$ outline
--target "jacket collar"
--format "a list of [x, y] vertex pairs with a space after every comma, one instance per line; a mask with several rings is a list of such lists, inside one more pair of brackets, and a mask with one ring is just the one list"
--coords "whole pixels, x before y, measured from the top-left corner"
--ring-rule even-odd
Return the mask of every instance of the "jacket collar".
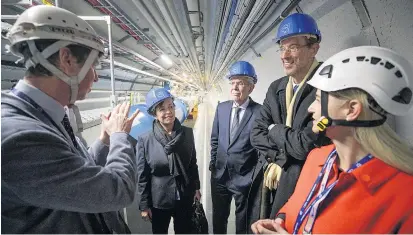
[[[372, 195], [384, 184], [399, 173], [401, 173], [400, 170], [387, 164], [378, 158], [373, 156], [373, 159], [364, 165], [356, 169], [349, 174], [355, 177], [357, 181], [361, 183], [364, 187], [366, 191], [367, 191]], [[327, 159], [328, 155], [316, 158], [317, 164], [320, 168], [323, 167]], [[324, 147], [326, 152], [330, 153], [335, 147], [334, 145], [329, 145]], [[333, 167], [338, 168], [337, 164], [335, 162]]]
[[249, 106], [251, 99], [249, 96], [246, 101], [241, 105], [239, 105], [235, 102], [233, 100], [232, 104], [232, 108], [238, 107], [244, 110], [247, 110], [245, 109]]

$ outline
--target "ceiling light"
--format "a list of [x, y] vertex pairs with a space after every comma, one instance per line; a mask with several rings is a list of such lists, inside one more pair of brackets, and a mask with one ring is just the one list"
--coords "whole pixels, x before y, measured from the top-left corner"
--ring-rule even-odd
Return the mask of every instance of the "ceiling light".
[[161, 59], [169, 65], [172, 65], [173, 63], [173, 62], [168, 56], [163, 54], [162, 56], [161, 54]]

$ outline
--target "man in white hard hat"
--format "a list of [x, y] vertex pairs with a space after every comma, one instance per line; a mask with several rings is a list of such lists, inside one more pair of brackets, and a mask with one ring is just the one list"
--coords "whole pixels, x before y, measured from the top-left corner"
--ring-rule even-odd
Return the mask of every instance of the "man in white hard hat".
[[136, 181], [135, 140], [128, 134], [137, 111], [128, 119], [129, 104], [118, 105], [108, 116], [102, 115], [102, 131], [98, 140], [88, 149], [76, 138], [64, 111], [64, 107], [84, 98], [98, 78], [93, 66], [104, 51], [103, 44], [92, 27], [82, 19], [67, 10], [50, 6], [36, 6], [30, 8], [20, 15], [8, 34], [11, 52], [21, 57], [27, 69], [25, 77], [8, 93], [3, 93], [1, 102], [2, 124], [1, 136], [2, 158], [2, 233], [131, 233], [118, 212], [133, 202], [135, 193]]

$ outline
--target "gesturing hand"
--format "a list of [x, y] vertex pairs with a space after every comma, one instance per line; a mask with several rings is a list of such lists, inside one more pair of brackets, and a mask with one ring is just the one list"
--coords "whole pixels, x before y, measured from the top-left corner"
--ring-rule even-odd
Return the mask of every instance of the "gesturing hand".
[[141, 212], [141, 216], [144, 221], [152, 221], [152, 214], [151, 209], [147, 209]]
[[252, 224], [251, 228], [254, 234], [289, 234], [284, 228], [284, 221], [281, 219], [277, 218], [276, 220], [268, 219], [260, 220]]
[[116, 132], [124, 132], [129, 133], [131, 129], [132, 124], [134, 120], [139, 113], [140, 112], [138, 109], [133, 113], [131, 117], [128, 118], [128, 114], [130, 109], [130, 104], [125, 102], [126, 103], [119, 104], [116, 106], [108, 116], [102, 115], [101, 116], [103, 128], [105, 129], [107, 134], [110, 135]]

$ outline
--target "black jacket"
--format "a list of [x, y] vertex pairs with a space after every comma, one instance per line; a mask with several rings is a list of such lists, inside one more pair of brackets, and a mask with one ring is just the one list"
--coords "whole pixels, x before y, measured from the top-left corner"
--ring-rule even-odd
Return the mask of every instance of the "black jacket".
[[[138, 187], [137, 192], [140, 196], [139, 209], [144, 210], [153, 207], [159, 209], [170, 209], [175, 206], [177, 185], [174, 176], [170, 174], [168, 158], [161, 144], [156, 140], [153, 130], [138, 138], [137, 152], [138, 172]], [[196, 190], [200, 189], [200, 185], [193, 131], [189, 127], [182, 126], [184, 137], [182, 145], [177, 151], [182, 161], [185, 170], [190, 180], [189, 186], [185, 188], [183, 195], [180, 195], [181, 200], [192, 200]]]
[[[251, 140], [252, 144], [260, 153], [260, 158], [254, 173], [254, 180], [261, 181], [259, 187], [255, 181], [255, 188], [251, 188], [250, 199], [252, 204], [249, 205], [251, 210], [259, 210], [255, 206], [259, 207], [261, 194], [253, 190], [262, 190], [262, 174], [264, 169], [269, 162], [274, 162], [283, 168], [283, 173], [273, 203], [272, 215], [277, 212], [282, 207], [292, 194], [304, 163], [308, 153], [317, 145], [322, 145], [329, 142], [326, 138], [322, 138], [312, 132], [312, 116], [308, 111], [308, 109], [315, 99], [316, 89], [305, 83], [299, 91], [294, 104], [292, 128], [285, 126], [287, 116], [286, 97], [286, 88], [289, 78], [287, 76], [273, 82], [268, 89], [263, 105], [255, 121], [251, 134]], [[269, 132], [268, 127], [272, 124], [276, 124]], [[318, 70], [314, 68], [313, 73]], [[255, 213], [250, 212], [251, 215]]]

